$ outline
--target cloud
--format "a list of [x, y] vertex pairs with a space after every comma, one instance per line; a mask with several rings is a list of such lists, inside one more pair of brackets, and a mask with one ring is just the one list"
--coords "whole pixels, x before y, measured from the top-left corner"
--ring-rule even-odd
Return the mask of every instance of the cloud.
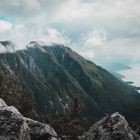
[[42, 41], [49, 43], [56, 43], [68, 45], [68, 44], [70, 41], [70, 40], [67, 36], [66, 37], [62, 31], [58, 31], [57, 29], [53, 28], [46, 28], [35, 30], [30, 29], [30, 31], [27, 27], [22, 24], [14, 25], [8, 22], [4, 21], [0, 21], [0, 36], [1, 40], [11, 40], [15, 42], [17, 44], [16, 49], [21, 49], [25, 48], [26, 45], [31, 41], [37, 40]]
[[43, 37], [43, 38], [40, 39], [48, 42], [50, 42], [57, 43], [66, 45], [70, 44], [70, 40], [67, 36], [66, 37], [64, 33], [57, 30], [53, 28], [47, 28], [47, 29]]
[[42, 40], [48, 42], [52, 42], [63, 43], [71, 47], [78, 52], [90, 59], [115, 59], [119, 61], [125, 58], [125, 59], [138, 61], [140, 51], [139, 47], [140, 41], [140, 19], [139, 21], [140, 13], [140, 7], [139, 9], [140, 1], [138, 0], [74, 0], [13, 0], [10, 3], [9, 0], [1, 0], [0, 3], [0, 40], [12, 40], [19, 44], [18, 46], [23, 46], [32, 40]]
[[[101, 30], [94, 30], [96, 29], [89, 31], [88, 32], [81, 35], [78, 41], [75, 45], [75, 47], [80, 46], [80, 50], [79, 51], [77, 50], [80, 54], [90, 59], [94, 58], [95, 56], [96, 58], [96, 48], [97, 48], [104, 45], [105, 40], [106, 42], [107, 36], [105, 31], [100, 29]], [[78, 47], [77, 49], [79, 49]]]
[[140, 65], [136, 64], [138, 65], [134, 65], [130, 66], [134, 69], [125, 70], [118, 72], [121, 74], [125, 76], [126, 77], [122, 79], [127, 82], [128, 81], [132, 81], [135, 83], [131, 84], [138, 87], [140, 86], [140, 77], [139, 79], [140, 75], [140, 72], [139, 74], [140, 69]]
[[[140, 1], [136, 0], [113, 0], [115, 1], [109, 0], [89, 0], [91, 1], [85, 0], [66, 0], [66, 1], [62, 3], [60, 7], [57, 8], [56, 12], [52, 13], [54, 14], [54, 21], [58, 21], [67, 20], [65, 21], [77, 20], [81, 19], [90, 18], [89, 20], [92, 20], [93, 17], [131, 17], [136, 17], [140, 15], [140, 12], [139, 7]], [[57, 16], [58, 15], [60, 16]]]
[[72, 45], [74, 46], [73, 48], [79, 53], [88, 59], [89, 59], [99, 64], [114, 62], [119, 62], [128, 64], [139, 63], [140, 55], [139, 57], [140, 50], [140, 46], [139, 48], [140, 41], [139, 36], [133, 36], [132, 37], [125, 35], [127, 36], [119, 37], [114, 37], [110, 39], [109, 35], [107, 31], [102, 29], [91, 30], [86, 33], [81, 35], [75, 44]]
[[13, 17], [19, 19], [26, 19], [36, 17], [40, 15], [44, 14], [47, 18], [52, 19], [52, 22], [57, 22], [63, 20], [81, 19], [89, 17], [98, 17], [96, 16], [105, 17], [136, 17], [140, 15], [140, 12], [139, 7], [140, 1], [138, 0], [113, 0], [115, 1], [109, 0], [58, 0], [30, 0], [12, 0], [12, 2], [9, 2], [9, 0], [1, 0], [0, 3], [0, 10], [2, 15], [4, 16], [8, 16]]
[[6, 31], [11, 30], [13, 25], [11, 23], [1, 20], [0, 21], [0, 33]]
[[91, 30], [93, 31], [88, 31], [90, 32], [86, 33], [86, 35], [82, 35], [81, 38], [81, 44], [82, 44], [87, 48], [91, 48], [93, 46], [98, 46], [103, 45], [104, 41], [107, 39], [106, 32], [103, 30]]
[[[106, 63], [111, 62], [118, 62], [126, 64], [132, 64], [139, 63], [140, 58], [139, 54], [140, 52], [140, 48], [139, 46], [140, 42], [139, 37], [135, 38], [127, 38], [117, 39], [109, 40], [105, 40], [104, 43], [98, 46], [92, 46], [92, 49], [90, 48], [85, 49], [85, 51], [84, 53], [85, 57], [91, 60], [92, 60], [98, 64]], [[91, 52], [94, 51], [94, 55], [92, 56], [87, 54], [85, 56], [85, 53], [86, 52]]]
[[0, 3], [0, 7], [1, 11], [0, 9], [1, 12], [0, 12], [2, 16], [6, 16], [11, 17], [18, 19], [22, 19], [34, 17], [41, 9], [40, 4], [41, 3], [37, 0], [12, 0], [12, 2], [9, 2], [9, 0], [1, 0]]

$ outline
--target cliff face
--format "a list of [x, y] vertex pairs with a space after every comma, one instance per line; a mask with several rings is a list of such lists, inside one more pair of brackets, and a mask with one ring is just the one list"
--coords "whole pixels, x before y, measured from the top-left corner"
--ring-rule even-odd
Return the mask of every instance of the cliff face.
[[[30, 92], [33, 97], [34, 103], [35, 101], [35, 106], [39, 111], [46, 112], [53, 118], [57, 118], [66, 112], [75, 97], [79, 98], [81, 105], [82, 112], [81, 117], [84, 123], [89, 125], [103, 117], [107, 113], [112, 113], [117, 111], [124, 115], [127, 119], [135, 119], [139, 118], [140, 114], [140, 95], [130, 86], [115, 78], [115, 77], [105, 70], [91, 62], [85, 59], [69, 48], [62, 45], [55, 44], [48, 46], [43, 43], [37, 42], [30, 42], [25, 50], [8, 52], [0, 54], [0, 71], [3, 75], [7, 74], [16, 76], [18, 82], [18, 86], [23, 86]], [[6, 46], [13, 46], [13, 43], [9, 42], [2, 42], [1, 45]], [[24, 95], [30, 99], [27, 93]], [[13, 90], [12, 92], [9, 94], [13, 94]], [[23, 104], [27, 105], [26, 103]]]
[[127, 122], [123, 116], [118, 113], [115, 113], [109, 116], [105, 117], [93, 125], [89, 130], [89, 131], [84, 134], [81, 139], [84, 140], [140, 140], [140, 138], [129, 126]]

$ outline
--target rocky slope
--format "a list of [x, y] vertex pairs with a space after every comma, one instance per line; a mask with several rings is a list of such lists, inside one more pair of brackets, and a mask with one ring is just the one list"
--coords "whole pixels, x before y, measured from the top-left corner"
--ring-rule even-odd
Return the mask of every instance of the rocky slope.
[[115, 113], [109, 116], [105, 117], [93, 125], [89, 130], [89, 131], [84, 134], [81, 138], [81, 140], [140, 140], [140, 138], [129, 126], [127, 122], [123, 116], [122, 117], [119, 113]]
[[[25, 50], [8, 52], [0, 54], [0, 69], [1, 73], [7, 73], [16, 75], [18, 80], [18, 84], [23, 86], [30, 91], [36, 104], [36, 107], [39, 111], [46, 112], [54, 119], [58, 117], [67, 112], [67, 110], [71, 104], [75, 97], [79, 98], [81, 105], [82, 112], [81, 113], [81, 119], [83, 120], [83, 124], [87, 124], [89, 125], [103, 117], [107, 113], [112, 113], [117, 111], [124, 115], [128, 119], [136, 119], [140, 117], [140, 96], [134, 88], [121, 81], [117, 79], [107, 71], [91, 62], [85, 59], [69, 48], [62, 45], [57, 44], [53, 44], [49, 46], [44, 43], [40, 42], [30, 42], [27, 46]], [[7, 44], [13, 48], [13, 42], [5, 41], [0, 43], [3, 47], [7, 47]]]
[[[11, 106], [7, 106], [3, 99], [0, 99], [0, 140], [58, 140], [56, 139], [63, 140], [69, 140], [69, 136], [57, 137], [57, 135], [53, 128], [46, 124], [41, 123], [32, 119], [24, 117], [15, 107]], [[92, 127], [90, 127], [89, 131], [84, 133], [83, 135], [78, 137], [77, 139], [80, 140], [140, 140], [140, 138], [129, 126], [125, 118], [118, 113], [114, 113], [114, 114], [106, 116], [99, 121], [95, 123]]]
[[57, 135], [53, 128], [52, 129], [49, 125], [41, 123], [25, 117], [20, 114], [20, 113], [15, 107], [11, 106], [7, 106], [5, 102], [1, 99], [0, 100], [0, 140], [56, 140]]

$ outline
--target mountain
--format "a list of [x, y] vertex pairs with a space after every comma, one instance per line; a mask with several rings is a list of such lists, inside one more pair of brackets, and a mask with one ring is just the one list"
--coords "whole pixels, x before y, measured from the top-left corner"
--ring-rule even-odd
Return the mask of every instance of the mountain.
[[[26, 47], [26, 49], [17, 51], [5, 51], [0, 54], [0, 72], [4, 74], [14, 74], [18, 80], [18, 84], [24, 86], [32, 94], [35, 105], [38, 111], [45, 112], [52, 118], [57, 118], [66, 112], [71, 105], [75, 98], [79, 99], [81, 107], [81, 118], [85, 124], [89, 125], [98, 120], [106, 114], [111, 113], [118, 111], [128, 119], [136, 119], [140, 117], [140, 96], [136, 90], [132, 87], [124, 83], [120, 80], [116, 78], [106, 70], [98, 66], [92, 62], [87, 60], [69, 48], [63, 45], [59, 44], [55, 44], [47, 45], [43, 42], [31, 41]], [[1, 46], [7, 49], [7, 43], [8, 47], [14, 48], [12, 41], [4, 41], [0, 42]]]

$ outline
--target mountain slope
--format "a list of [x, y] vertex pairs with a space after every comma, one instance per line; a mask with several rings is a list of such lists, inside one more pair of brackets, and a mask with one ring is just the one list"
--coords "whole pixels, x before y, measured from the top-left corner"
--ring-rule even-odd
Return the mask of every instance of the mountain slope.
[[[35, 99], [37, 109], [41, 111], [46, 112], [55, 118], [61, 115], [66, 112], [69, 106], [74, 99], [76, 97], [80, 99], [82, 111], [81, 115], [83, 120], [88, 124], [97, 120], [103, 116], [107, 113], [112, 113], [117, 111], [124, 115], [129, 119], [137, 119], [140, 115], [140, 95], [130, 86], [117, 79], [107, 71], [91, 62], [85, 59], [69, 48], [62, 45], [55, 44], [48, 46], [41, 42], [31, 42], [27, 45], [27, 49], [21, 51], [11, 52], [0, 54], [0, 67], [4, 67], [9, 69], [9, 73], [11, 70], [19, 78], [21, 83], [25, 85], [32, 93]], [[8, 43], [2, 43], [3, 46]]]

